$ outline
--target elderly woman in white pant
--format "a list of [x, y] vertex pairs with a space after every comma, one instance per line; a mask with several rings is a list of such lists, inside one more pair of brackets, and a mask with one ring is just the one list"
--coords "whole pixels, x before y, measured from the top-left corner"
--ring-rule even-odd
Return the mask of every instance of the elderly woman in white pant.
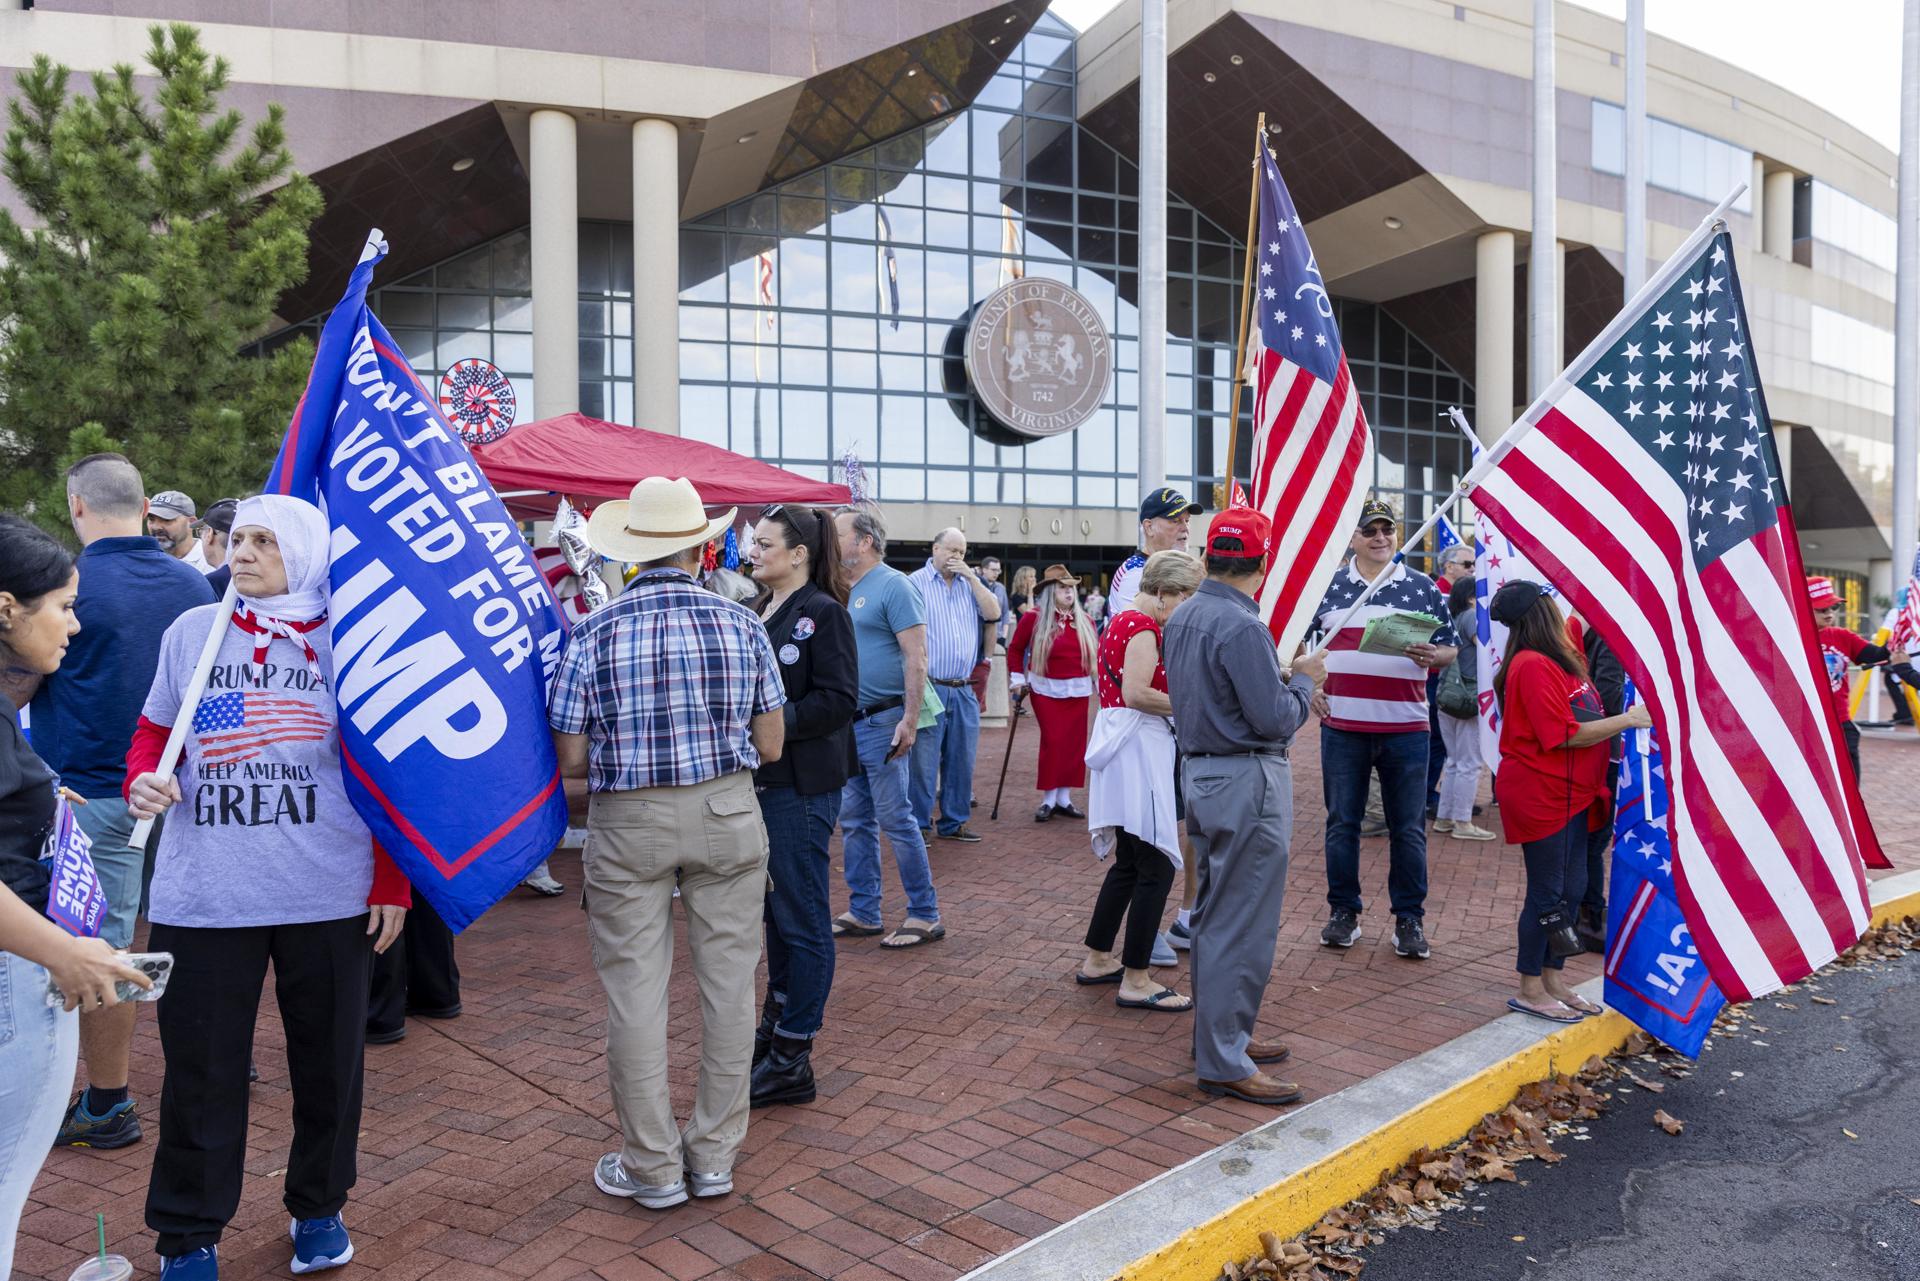
[[[1446, 751], [1433, 830], [1458, 840], [1491, 841], [1496, 834], [1471, 822], [1483, 762], [1477, 704], [1477, 674], [1476, 645], [1470, 642], [1461, 646], [1451, 671], [1444, 674], [1436, 717]], [[1474, 637], [1477, 583], [1471, 575], [1454, 582], [1447, 601], [1457, 629], [1462, 638]], [[1451, 714], [1446, 708], [1447, 684], [1457, 679], [1462, 683], [1469, 699], [1475, 700], [1468, 715]]]
[[[1096, 674], [1100, 706], [1086, 753], [1088, 772], [1088, 823], [1097, 857], [1114, 857], [1096, 901], [1085, 942], [1089, 953], [1075, 977], [1080, 985], [1119, 983], [1116, 1005], [1171, 1013], [1191, 1011], [1192, 999], [1154, 981], [1148, 969], [1161, 917], [1181, 860], [1176, 813], [1175, 743], [1165, 673], [1161, 663], [1161, 631], [1170, 614], [1195, 591], [1206, 575], [1202, 563], [1188, 552], [1169, 550], [1156, 553], [1146, 562], [1132, 607], [1111, 619], [1097, 651]], [[1124, 915], [1127, 929], [1120, 958], [1111, 953]]]

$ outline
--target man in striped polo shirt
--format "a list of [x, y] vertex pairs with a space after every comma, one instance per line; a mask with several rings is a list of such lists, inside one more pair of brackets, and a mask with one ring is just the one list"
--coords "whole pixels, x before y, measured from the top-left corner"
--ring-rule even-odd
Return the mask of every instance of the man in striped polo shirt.
[[[1359, 875], [1359, 835], [1371, 775], [1378, 773], [1390, 843], [1389, 900], [1395, 918], [1394, 947], [1400, 956], [1423, 960], [1431, 953], [1422, 928], [1427, 879], [1424, 809], [1429, 751], [1428, 673], [1452, 663], [1460, 642], [1439, 589], [1429, 577], [1397, 561], [1396, 519], [1389, 505], [1371, 497], [1361, 508], [1351, 562], [1338, 570], [1314, 618], [1314, 628], [1323, 634], [1339, 626], [1329, 640], [1326, 683], [1314, 694], [1313, 709], [1321, 718], [1321, 767], [1327, 816], [1325, 841], [1330, 918], [1321, 935], [1323, 945], [1348, 948], [1361, 937], [1362, 896]], [[1425, 614], [1438, 622], [1429, 640], [1407, 646], [1404, 656], [1361, 653], [1359, 647], [1368, 621], [1400, 612]], [[1371, 582], [1383, 574], [1387, 576], [1367, 602], [1340, 626], [1342, 619]]]
[[1000, 620], [999, 602], [966, 561], [967, 541], [960, 529], [948, 528], [935, 537], [927, 564], [909, 576], [925, 602], [928, 673], [944, 708], [940, 721], [917, 739], [911, 755], [910, 803], [924, 840], [934, 832], [933, 807], [937, 789], [940, 807], [937, 836], [969, 844], [981, 840], [968, 826], [981, 709], [970, 682], [973, 671], [983, 654], [987, 626]]

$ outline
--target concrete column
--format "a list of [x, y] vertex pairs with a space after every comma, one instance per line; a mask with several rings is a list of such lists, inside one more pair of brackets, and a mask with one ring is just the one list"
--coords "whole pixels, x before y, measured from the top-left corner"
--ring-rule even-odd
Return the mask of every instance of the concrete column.
[[[1529, 272], [1528, 344], [1526, 376], [1528, 401], [1538, 396], [1562, 370], [1565, 359], [1563, 348], [1565, 283], [1567, 247], [1564, 242], [1555, 242], [1553, 254], [1546, 259], [1553, 266], [1550, 293], [1545, 313], [1537, 311], [1541, 293], [1533, 286], [1532, 278], [1543, 257], [1538, 251], [1530, 249]], [[1536, 327], [1544, 316], [1546, 333]]]
[[1648, 133], [1646, 110], [1646, 45], [1645, 0], [1627, 0], [1626, 22], [1625, 169], [1623, 269], [1624, 299], [1630, 301], [1639, 291], [1647, 277], [1647, 226], [1646, 201]]
[[1766, 173], [1763, 196], [1764, 200], [1764, 252], [1779, 258], [1791, 260], [1793, 255], [1793, 198], [1796, 175], [1790, 170], [1777, 170]]
[[[1167, 131], [1167, 0], [1140, 0], [1141, 60], [1139, 110], [1139, 231], [1138, 310], [1140, 326], [1138, 365], [1138, 483], [1140, 498], [1165, 485], [1167, 283], [1168, 136]], [[1220, 470], [1230, 483], [1233, 473], [1233, 460], [1228, 459]]]
[[1534, 0], [1533, 59], [1531, 232], [1528, 315], [1528, 397], [1538, 396], [1560, 369], [1558, 340], [1559, 276], [1552, 257], [1557, 246], [1557, 182], [1555, 24], [1554, 0]]
[[577, 134], [575, 118], [562, 111], [543, 109], [531, 113], [529, 143], [530, 235], [533, 330], [534, 413], [540, 419], [579, 410], [579, 303]]
[[1750, 180], [1751, 228], [1750, 249], [1755, 252], [1762, 252], [1765, 244], [1764, 236], [1766, 227], [1765, 212], [1765, 162], [1756, 156], [1752, 163], [1752, 175]]
[[640, 119], [632, 125], [634, 305], [634, 421], [639, 427], [679, 435], [679, 359], [677, 329], [678, 247], [680, 201], [679, 134], [677, 125], [662, 119]]
[[1482, 232], [1476, 239], [1475, 428], [1483, 442], [1492, 443], [1505, 431], [1513, 419], [1512, 394], [1514, 370], [1515, 260], [1515, 236], [1511, 230], [1499, 229]]

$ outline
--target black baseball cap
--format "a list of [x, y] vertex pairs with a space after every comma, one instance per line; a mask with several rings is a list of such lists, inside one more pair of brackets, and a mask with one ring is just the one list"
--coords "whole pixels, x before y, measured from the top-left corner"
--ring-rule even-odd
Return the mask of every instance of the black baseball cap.
[[1174, 518], [1181, 515], [1192, 515], [1203, 511], [1202, 506], [1178, 490], [1171, 487], [1162, 487], [1151, 492], [1140, 504], [1139, 520]]
[[1355, 528], [1363, 532], [1370, 524], [1382, 520], [1397, 528], [1398, 519], [1390, 505], [1377, 498], [1370, 498], [1363, 503]]
[[214, 529], [221, 534], [229, 534], [233, 528], [238, 499], [224, 498], [209, 506], [205, 514], [201, 518], [201, 523]]

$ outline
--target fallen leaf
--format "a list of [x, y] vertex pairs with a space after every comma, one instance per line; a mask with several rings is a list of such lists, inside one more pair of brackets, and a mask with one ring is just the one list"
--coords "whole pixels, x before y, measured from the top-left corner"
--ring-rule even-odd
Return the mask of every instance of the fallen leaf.
[[1663, 1083], [1651, 1081], [1631, 1072], [1627, 1072], [1626, 1077], [1634, 1086], [1652, 1093], [1658, 1094], [1663, 1093], [1666, 1087]]
[[1259, 1234], [1263, 1250], [1267, 1258], [1275, 1262], [1281, 1262], [1285, 1257], [1284, 1245], [1274, 1232], [1264, 1231]]
[[1836, 999], [1820, 996], [1813, 996], [1809, 998], [1813, 1003], [1823, 1005], [1837, 1005]]
[[1395, 1204], [1403, 1207], [1412, 1205], [1415, 1200], [1414, 1194], [1408, 1189], [1396, 1183], [1387, 1185], [1386, 1190], [1387, 1195]]
[[1685, 1123], [1673, 1117], [1662, 1109], [1655, 1112], [1652, 1120], [1669, 1135], [1681, 1135]]
[[1510, 1239], [1516, 1243], [1525, 1242], [1527, 1238], [1523, 1235], [1513, 1235]]
[[1854, 1132], [1849, 1129], [1843, 1128], [1842, 1133], [1851, 1140], [1857, 1140], [1859, 1136]]

